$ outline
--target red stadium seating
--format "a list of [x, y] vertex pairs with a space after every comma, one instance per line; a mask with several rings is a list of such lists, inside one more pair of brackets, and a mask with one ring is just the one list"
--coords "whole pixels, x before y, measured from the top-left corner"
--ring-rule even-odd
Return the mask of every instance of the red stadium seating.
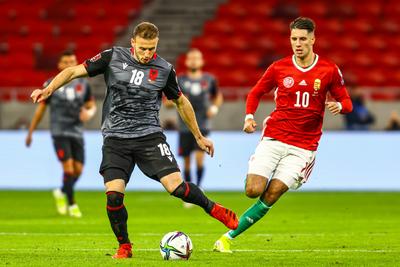
[[[400, 86], [400, 75], [397, 71], [400, 67], [400, 19], [400, 6], [396, 0], [379, 0], [367, 2], [361, 4], [355, 0], [319, 1], [311, 0], [290, 1], [292, 0], [270, 1], [254, 0], [250, 5], [248, 1], [242, 0], [231, 0], [220, 6], [215, 18], [205, 23], [203, 35], [193, 39], [191, 46], [200, 48], [204, 53], [208, 69], [214, 71], [220, 80], [220, 85], [232, 88], [239, 86], [253, 86], [257, 79], [250, 78], [254, 72], [262, 73], [268, 65], [278, 58], [291, 54], [289, 39], [289, 24], [296, 16], [307, 16], [313, 18], [317, 24], [315, 52], [335, 62], [342, 70], [347, 84], [358, 86]], [[183, 62], [184, 58], [182, 54], [178, 62]], [[226, 72], [227, 67], [232, 70]], [[230, 98], [233, 93], [229, 91]]]
[[[1, 0], [0, 5], [0, 63], [0, 87], [12, 87], [41, 86], [44, 81], [54, 73], [58, 56], [65, 49], [74, 49], [80, 62], [111, 46], [117, 35], [122, 33], [128, 25], [129, 20], [135, 17], [140, 12], [142, 0], [121, 1], [117, 4], [110, 0], [91, 1], [87, 0], [71, 0], [67, 1], [49, 0], [34, 1], [12, 0]], [[0, 93], [3, 100], [5, 94]], [[19, 99], [25, 99], [17, 94]]]

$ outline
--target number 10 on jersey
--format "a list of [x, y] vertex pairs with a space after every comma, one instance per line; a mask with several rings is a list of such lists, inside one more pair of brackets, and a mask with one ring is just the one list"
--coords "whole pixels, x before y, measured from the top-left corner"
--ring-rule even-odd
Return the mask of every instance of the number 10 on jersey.
[[296, 91], [296, 103], [293, 105], [296, 107], [301, 107], [305, 108], [309, 106], [309, 93], [307, 92]]

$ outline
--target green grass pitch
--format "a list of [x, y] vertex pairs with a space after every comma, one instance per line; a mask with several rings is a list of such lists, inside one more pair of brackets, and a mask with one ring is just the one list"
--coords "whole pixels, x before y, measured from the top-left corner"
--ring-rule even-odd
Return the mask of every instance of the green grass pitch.
[[[212, 247], [215, 240], [227, 230], [224, 226], [207, 215], [199, 208], [184, 209], [181, 202], [164, 192], [127, 192], [125, 203], [129, 212], [128, 228], [133, 246], [134, 258], [115, 261], [109, 257], [115, 252], [117, 244], [110, 228], [105, 210], [105, 194], [101, 192], [77, 192], [77, 199], [84, 216], [81, 220], [56, 215], [51, 192], [42, 192], [0, 191], [0, 266], [164, 266], [400, 266], [400, 193], [358, 192], [289, 192], [277, 203], [263, 219], [235, 240], [232, 254], [223, 254], [212, 252]], [[171, 262], [162, 260], [158, 248], [161, 237], [166, 233], [177, 229], [189, 234], [195, 247], [192, 256], [187, 262]], [[209, 196], [241, 214], [255, 200], [247, 199], [242, 192], [209, 192]]]

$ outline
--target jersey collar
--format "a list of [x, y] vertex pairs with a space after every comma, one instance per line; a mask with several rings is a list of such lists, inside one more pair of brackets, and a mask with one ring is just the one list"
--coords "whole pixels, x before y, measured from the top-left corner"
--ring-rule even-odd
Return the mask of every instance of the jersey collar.
[[299, 70], [303, 72], [306, 72], [310, 70], [317, 64], [319, 57], [316, 53], [315, 56], [314, 62], [309, 66], [310, 67], [304, 68], [298, 65], [295, 59], [295, 55], [292, 56], [292, 61], [295, 67]]

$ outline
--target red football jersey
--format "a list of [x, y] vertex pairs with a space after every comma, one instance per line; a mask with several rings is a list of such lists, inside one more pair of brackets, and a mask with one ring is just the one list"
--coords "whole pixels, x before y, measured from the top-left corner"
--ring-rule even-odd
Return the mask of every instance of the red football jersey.
[[344, 85], [344, 81], [341, 73], [338, 67], [333, 63], [323, 59], [316, 55], [315, 59], [312, 65], [306, 68], [299, 67], [296, 62], [294, 56], [288, 57], [275, 62], [266, 70], [262, 77], [252, 89], [247, 97], [246, 108], [246, 114], [254, 114], [263, 95], [275, 89], [275, 96], [276, 108], [266, 120], [266, 124], [263, 130], [263, 136], [270, 137], [295, 146], [309, 150], [316, 150], [322, 133], [322, 126], [326, 100], [328, 91], [334, 99], [342, 104], [341, 114], [351, 111], [351, 100]]

